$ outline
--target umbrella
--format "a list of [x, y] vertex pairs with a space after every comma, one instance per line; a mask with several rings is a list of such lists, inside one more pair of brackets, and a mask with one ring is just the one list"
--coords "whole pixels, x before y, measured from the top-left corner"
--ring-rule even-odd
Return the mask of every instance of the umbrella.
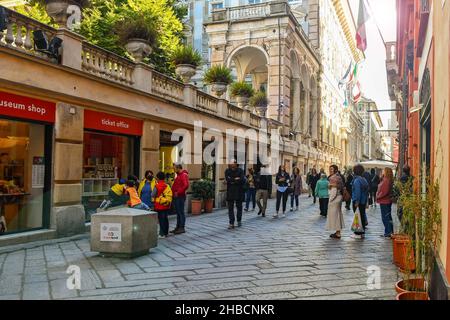
[[392, 162], [381, 160], [372, 160], [368, 161], [360, 162], [360, 163], [366, 170], [369, 169], [375, 168], [382, 169], [386, 167], [388, 167], [392, 169], [396, 169], [397, 165], [397, 164]]

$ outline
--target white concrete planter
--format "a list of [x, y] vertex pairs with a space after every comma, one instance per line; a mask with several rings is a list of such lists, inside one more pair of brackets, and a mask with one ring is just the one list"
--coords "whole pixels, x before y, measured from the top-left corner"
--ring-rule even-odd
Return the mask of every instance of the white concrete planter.
[[148, 42], [142, 39], [129, 39], [125, 47], [128, 53], [133, 57], [136, 62], [142, 62], [143, 59], [148, 56], [152, 53], [152, 48]]
[[186, 64], [179, 64], [181, 65], [177, 65], [176, 68], [175, 73], [182, 78], [182, 79], [185, 84], [189, 83], [191, 79], [196, 73], [196, 67], [192, 65]]
[[265, 106], [255, 106], [256, 113], [261, 117], [265, 117], [266, 115], [267, 109], [267, 105]]
[[236, 101], [238, 105], [238, 107], [242, 108], [244, 109], [247, 105], [249, 101], [249, 97], [243, 96], [236, 96]]
[[220, 97], [226, 92], [227, 88], [227, 84], [223, 83], [212, 83], [211, 86], [211, 90], [219, 97]]
[[67, 9], [69, 5], [70, 4], [68, 0], [54, 0], [49, 2], [48, 2], [45, 7], [47, 14], [58, 24], [60, 28], [67, 28], [67, 22], [68, 18]]

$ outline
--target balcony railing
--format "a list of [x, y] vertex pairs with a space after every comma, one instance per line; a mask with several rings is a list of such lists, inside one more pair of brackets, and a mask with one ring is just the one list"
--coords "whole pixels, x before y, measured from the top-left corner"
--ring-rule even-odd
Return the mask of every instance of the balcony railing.
[[271, 6], [266, 3], [261, 4], [242, 6], [234, 8], [229, 8], [228, 11], [227, 18], [230, 20], [244, 20], [252, 18], [266, 17], [266, 16], [270, 15], [270, 7]]
[[12, 10], [2, 7], [5, 9], [8, 15], [8, 19], [7, 28], [4, 30], [0, 30], [0, 46], [5, 46], [11, 48], [48, 60], [52, 60], [56, 63], [56, 59], [53, 59], [44, 53], [35, 50], [33, 31], [41, 30], [50, 41], [56, 34], [56, 30], [44, 24], [20, 14]]
[[197, 107], [203, 110], [214, 113], [217, 113], [218, 109], [218, 99], [207, 94], [201, 91], [197, 91]]

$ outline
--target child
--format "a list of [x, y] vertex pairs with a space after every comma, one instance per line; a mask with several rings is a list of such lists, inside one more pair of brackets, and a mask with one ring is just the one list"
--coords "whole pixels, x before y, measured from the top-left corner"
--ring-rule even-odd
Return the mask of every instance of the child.
[[317, 183], [316, 185], [315, 192], [316, 197], [319, 197], [320, 211], [320, 215], [324, 217], [327, 217], [328, 210], [329, 192], [328, 188], [329, 184], [326, 174], [321, 174], [321, 178], [320, 179]]
[[111, 187], [108, 193], [108, 199], [105, 199], [101, 204], [99, 208], [104, 210], [110, 207], [125, 205], [127, 203], [128, 197], [125, 193], [126, 182], [125, 179], [120, 179], [119, 182]]
[[157, 177], [157, 184], [153, 190], [152, 195], [154, 205], [154, 209], [158, 214], [159, 226], [160, 224], [159, 238], [166, 238], [169, 233], [169, 224], [168, 215], [170, 211], [172, 199], [172, 191], [169, 185], [165, 181], [165, 174], [162, 172], [158, 172]]
[[129, 180], [127, 183], [126, 191], [125, 192], [129, 195], [130, 199], [129, 202], [129, 206], [134, 209], [145, 210], [150, 210], [148, 206], [146, 204], [142, 202], [138, 194], [136, 187], [136, 181], [134, 180]]

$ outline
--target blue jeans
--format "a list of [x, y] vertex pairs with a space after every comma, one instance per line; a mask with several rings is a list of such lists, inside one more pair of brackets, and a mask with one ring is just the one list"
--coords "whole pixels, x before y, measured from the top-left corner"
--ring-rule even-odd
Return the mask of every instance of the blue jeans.
[[392, 218], [391, 214], [392, 204], [380, 204], [382, 220], [385, 228], [384, 235], [387, 236], [393, 234], [393, 225]]
[[294, 206], [294, 199], [295, 201], [296, 206], [298, 209], [299, 203], [299, 195], [294, 195], [294, 193], [292, 193], [291, 196], [291, 208], [295, 207]]
[[250, 201], [252, 201], [253, 209], [255, 209], [256, 205], [256, 188], [249, 188], [246, 193], [246, 205], [245, 207], [248, 211], [249, 207]]
[[147, 210], [147, 211], [151, 209], [143, 202], [131, 208], [135, 209], [142, 210]]
[[184, 209], [186, 197], [174, 197], [174, 201], [173, 202], [174, 206], [177, 216], [177, 228], [184, 228], [185, 226], [185, 222], [186, 218], [185, 216]]

